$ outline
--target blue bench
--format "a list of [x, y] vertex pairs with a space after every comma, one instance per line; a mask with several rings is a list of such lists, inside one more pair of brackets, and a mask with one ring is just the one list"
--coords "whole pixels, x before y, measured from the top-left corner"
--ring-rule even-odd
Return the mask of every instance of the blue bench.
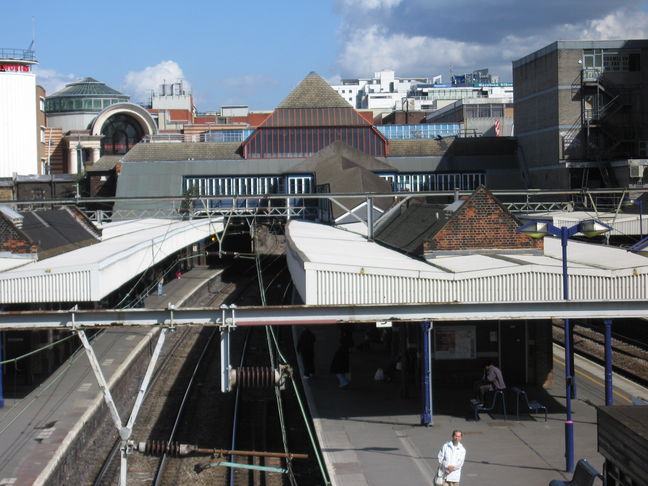
[[539, 411], [543, 411], [545, 416], [545, 423], [547, 420], [547, 411], [546, 407], [535, 400], [529, 400], [527, 395], [525, 391], [518, 387], [512, 387], [511, 389], [516, 395], [516, 416], [519, 421], [520, 402], [520, 398], [522, 397], [529, 413], [538, 413]]
[[549, 486], [592, 486], [597, 478], [603, 480], [603, 475], [596, 470], [586, 459], [579, 459], [572, 478], [570, 481], [558, 480], [552, 480], [549, 484]]
[[476, 399], [471, 399], [470, 401], [474, 414], [475, 421], [480, 421], [479, 414], [481, 412], [488, 412], [493, 411], [496, 405], [498, 397], [501, 399], [504, 417], [505, 420], [507, 420], [507, 416], [505, 399], [504, 390], [497, 390], [492, 393], [492, 401], [490, 407], [487, 407]]

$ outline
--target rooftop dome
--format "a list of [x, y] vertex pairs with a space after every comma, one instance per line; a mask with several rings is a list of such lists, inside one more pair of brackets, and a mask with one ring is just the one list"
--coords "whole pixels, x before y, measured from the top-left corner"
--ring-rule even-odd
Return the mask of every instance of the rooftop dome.
[[74, 112], [99, 112], [111, 105], [118, 103], [129, 102], [130, 97], [119, 92], [101, 82], [89, 77], [68, 84], [62, 89], [45, 98], [45, 113]]

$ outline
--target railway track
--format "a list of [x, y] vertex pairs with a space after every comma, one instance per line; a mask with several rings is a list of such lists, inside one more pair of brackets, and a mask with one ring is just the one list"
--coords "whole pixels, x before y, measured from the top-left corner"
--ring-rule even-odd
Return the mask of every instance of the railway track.
[[[289, 456], [294, 453], [308, 454], [312, 459], [315, 451], [308, 438], [293, 387], [279, 393], [273, 387], [236, 389], [240, 396], [237, 401], [235, 393], [222, 394], [220, 390], [220, 361], [217, 329], [203, 328], [191, 328], [173, 333], [165, 346], [167, 351], [158, 367], [158, 377], [146, 397], [132, 435], [137, 449], [139, 443], [144, 453], [134, 452], [128, 455], [128, 485], [238, 485], [261, 484], [276, 486], [304, 484], [313, 485], [324, 484], [323, 474], [313, 462]], [[233, 301], [240, 305], [259, 304], [259, 300], [282, 304], [287, 291], [287, 279], [281, 275], [286, 263], [278, 260], [268, 263], [262, 272], [258, 261], [252, 262], [252, 269], [239, 266], [224, 272], [220, 281], [210, 284], [205, 295], [189, 302], [191, 306], [200, 305], [216, 306]], [[232, 334], [232, 357], [246, 357], [238, 366], [274, 369], [278, 366], [278, 355], [292, 355], [292, 339], [288, 327], [271, 332], [261, 328], [250, 329], [248, 337], [241, 329]], [[119, 443], [113, 449], [94, 484], [103, 486], [119, 484]], [[277, 455], [224, 454], [232, 450], [272, 452]], [[194, 449], [188, 454], [176, 454], [181, 448], [175, 444], [182, 444]], [[258, 281], [265, 281], [263, 294], [259, 292]], [[247, 352], [242, 351], [245, 340]], [[293, 355], [287, 360], [295, 363]]]
[[[613, 334], [612, 341], [613, 363], [614, 371], [643, 386], [648, 386], [648, 346], [643, 342], [621, 334]], [[602, 365], [604, 364], [604, 346], [605, 340], [603, 332], [590, 325], [583, 325], [578, 322], [573, 322], [573, 343], [575, 352], [589, 359]], [[564, 346], [564, 325], [555, 323], [553, 327], [553, 340]]]

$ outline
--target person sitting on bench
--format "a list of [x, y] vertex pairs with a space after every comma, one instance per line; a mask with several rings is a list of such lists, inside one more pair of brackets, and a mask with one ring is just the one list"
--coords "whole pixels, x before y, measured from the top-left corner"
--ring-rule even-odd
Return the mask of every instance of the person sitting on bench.
[[480, 403], [484, 403], [485, 396], [488, 392], [506, 389], [502, 373], [499, 368], [496, 367], [492, 361], [487, 361], [484, 366], [483, 376], [479, 386], [479, 397]]

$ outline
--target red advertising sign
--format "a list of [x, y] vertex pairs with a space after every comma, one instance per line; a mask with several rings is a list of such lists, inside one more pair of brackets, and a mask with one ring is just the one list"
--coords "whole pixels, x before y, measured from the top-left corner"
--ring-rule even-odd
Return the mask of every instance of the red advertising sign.
[[31, 72], [31, 66], [29, 65], [13, 64], [0, 64], [0, 72]]

